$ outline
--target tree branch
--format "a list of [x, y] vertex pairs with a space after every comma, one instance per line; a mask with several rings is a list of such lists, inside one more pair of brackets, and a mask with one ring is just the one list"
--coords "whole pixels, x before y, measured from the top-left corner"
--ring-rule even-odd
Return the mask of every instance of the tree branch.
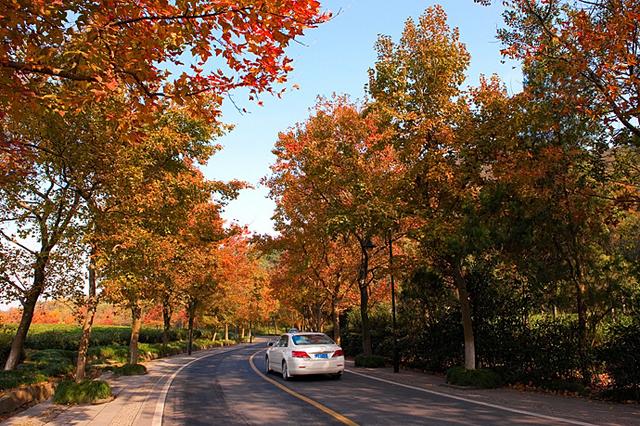
[[12, 237], [7, 234], [2, 230], [0, 230], [0, 235], [2, 235], [5, 239], [19, 247], [26, 251], [35, 256], [37, 253], [33, 250], [30, 249], [16, 240], [16, 239]]
[[98, 79], [95, 77], [77, 74], [49, 66], [37, 64], [31, 64], [13, 61], [4, 61], [0, 61], [0, 67], [13, 69], [22, 73], [39, 74], [55, 77], [59, 77], [75, 81], [98, 82]]

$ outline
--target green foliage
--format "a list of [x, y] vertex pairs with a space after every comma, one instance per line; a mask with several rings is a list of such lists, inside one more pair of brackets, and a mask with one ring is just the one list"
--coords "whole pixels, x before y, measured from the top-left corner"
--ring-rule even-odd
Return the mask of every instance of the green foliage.
[[[77, 350], [82, 333], [81, 328], [77, 326], [59, 325], [36, 325], [30, 330], [25, 347], [32, 349], [54, 349]], [[90, 346], [102, 346], [115, 344], [126, 345], [129, 343], [131, 331], [130, 327], [110, 326], [95, 326], [92, 330], [90, 341]], [[139, 342], [144, 343], [158, 343], [162, 342], [162, 330], [154, 328], [143, 328], [140, 333]], [[169, 336], [170, 340], [177, 340], [185, 338], [186, 331], [177, 329], [170, 331]]]
[[[28, 349], [44, 350], [53, 349], [65, 351], [77, 351], [82, 333], [80, 326], [57, 324], [52, 325], [44, 324], [35, 324], [30, 329], [25, 346]], [[98, 347], [109, 347], [115, 345], [125, 346], [129, 344], [130, 336], [130, 327], [114, 326], [95, 326], [92, 330], [89, 352], [96, 351]], [[9, 352], [11, 341], [16, 330], [16, 326], [3, 326], [0, 330], [0, 361], [5, 360]], [[162, 343], [162, 330], [155, 328], [142, 328], [138, 342], [153, 344]], [[170, 329], [169, 340], [174, 341], [187, 340], [187, 329]], [[194, 339], [212, 339], [214, 332], [210, 330], [194, 329]]]
[[[89, 363], [93, 365], [106, 365], [123, 364], [128, 363], [129, 347], [125, 345], [116, 345], [93, 347], [88, 349]], [[167, 344], [157, 343], [141, 343], [138, 345], [139, 355], [142, 360], [151, 360], [163, 357], [181, 354], [187, 351], [187, 341], [174, 341]], [[194, 351], [224, 346], [229, 346], [236, 343], [232, 341], [213, 341], [206, 339], [194, 339], [193, 346]]]
[[97, 401], [106, 399], [112, 397], [111, 388], [107, 382], [98, 380], [87, 380], [80, 383], [76, 383], [70, 380], [66, 380], [59, 383], [55, 391], [53, 402], [57, 404], [77, 404], [92, 403]]
[[636, 319], [633, 321], [627, 321], [614, 325], [608, 330], [607, 337], [607, 341], [600, 349], [599, 354], [605, 365], [605, 370], [610, 376], [613, 382], [611, 387], [605, 395], [617, 399], [632, 399], [640, 401], [640, 321]]
[[75, 371], [75, 352], [55, 349], [44, 349], [46, 350], [33, 351], [29, 351], [24, 367], [30, 367], [40, 372], [45, 375], [53, 377], [71, 374]]
[[[390, 310], [387, 305], [380, 305], [369, 311], [369, 320], [372, 343], [372, 347], [374, 354], [380, 354], [386, 356], [390, 356], [392, 347], [391, 320]], [[346, 323], [341, 330], [341, 346], [347, 355], [354, 356], [362, 352], [361, 328], [360, 310], [355, 309], [348, 312], [346, 316]]]
[[129, 351], [129, 346], [113, 344], [115, 345], [90, 347], [87, 352], [89, 364], [112, 364], [110, 363], [118, 364], [127, 363]]
[[0, 329], [0, 366], [4, 366], [9, 355], [11, 346], [12, 339], [14, 334], [15, 330], [3, 325]]
[[446, 374], [447, 382], [454, 385], [475, 387], [482, 388], [496, 388], [502, 386], [502, 379], [499, 374], [492, 370], [488, 369], [483, 369], [467, 370], [463, 367], [458, 366], [448, 369]]
[[115, 367], [110, 370], [115, 374], [119, 376], [123, 376], [142, 375], [147, 374], [147, 370], [145, 366], [141, 364], [126, 364], [119, 367]]
[[378, 355], [372, 355], [368, 356], [363, 354], [360, 354], [355, 357], [355, 367], [374, 368], [380, 368], [385, 366], [385, 357]]
[[15, 388], [24, 385], [46, 382], [49, 378], [43, 373], [30, 369], [18, 369], [13, 371], [0, 371], [0, 391]]
[[573, 379], [567, 380], [551, 380], [544, 383], [544, 388], [548, 390], [554, 391], [565, 392], [569, 392], [585, 396], [589, 393], [587, 388], [580, 381]]

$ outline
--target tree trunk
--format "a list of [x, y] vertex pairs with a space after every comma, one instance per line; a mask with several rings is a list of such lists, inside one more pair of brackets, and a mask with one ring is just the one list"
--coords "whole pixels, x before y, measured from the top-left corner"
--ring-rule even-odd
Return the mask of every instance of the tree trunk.
[[246, 327], [242, 326], [241, 331], [241, 338], [244, 339], [245, 337], [245, 328]]
[[193, 331], [195, 315], [196, 311], [197, 304], [196, 300], [189, 303], [188, 312], [189, 317], [188, 318], [188, 341], [187, 354], [190, 355], [192, 354], [193, 340]]
[[165, 345], [169, 343], [169, 334], [171, 326], [172, 309], [168, 297], [164, 297], [162, 308], [163, 320], [163, 326], [162, 341]]
[[452, 267], [454, 282], [457, 289], [461, 307], [462, 321], [464, 336], [465, 368], [469, 370], [475, 370], [476, 366], [475, 357], [475, 344], [472, 320], [471, 311], [471, 306], [465, 280], [460, 269], [460, 267], [456, 262]]
[[96, 312], [98, 303], [98, 297], [95, 295], [89, 297], [87, 305], [87, 311], [83, 321], [82, 334], [79, 346], [76, 367], [75, 381], [79, 383], [84, 380], [87, 358], [87, 354], [89, 346], [92, 327]]
[[225, 342], [229, 340], [229, 327], [228, 323], [225, 323], [224, 334], [224, 338]]
[[576, 303], [578, 319], [578, 354], [580, 362], [580, 368], [584, 384], [588, 386], [591, 382], [591, 373], [589, 367], [589, 358], [587, 353], [589, 342], [587, 330], [586, 309], [583, 296], [585, 291], [583, 284], [582, 286], [577, 279], [575, 283], [576, 295]]
[[249, 343], [253, 343], [253, 331], [252, 329], [253, 325], [251, 320], [249, 320], [249, 327], [248, 331]]
[[331, 316], [333, 332], [333, 339], [339, 346], [341, 340], [340, 335], [340, 325], [339, 316], [337, 308], [335, 299], [332, 298], [331, 305]]
[[318, 303], [316, 307], [315, 317], [316, 327], [315, 331], [322, 332], [323, 332], [323, 325], [322, 304]]
[[95, 251], [95, 247], [92, 245], [89, 262], [88, 273], [88, 289], [87, 310], [83, 321], [82, 334], [78, 350], [75, 379], [79, 384], [85, 377], [86, 364], [92, 326], [96, 312], [98, 303], [96, 279]]
[[5, 371], [13, 370], [17, 367], [24, 349], [24, 345], [33, 317], [37, 302], [45, 287], [45, 269], [49, 259], [49, 256], [40, 256], [34, 268], [34, 276], [32, 288], [27, 294], [23, 304], [23, 310], [20, 322], [17, 330], [12, 342], [10, 352], [4, 367]]
[[368, 290], [366, 287], [360, 287], [360, 305], [362, 336], [362, 342], [363, 354], [368, 356], [372, 355], [372, 343], [371, 339], [369, 322], [368, 311], [368, 297], [369, 299]]
[[138, 364], [138, 343], [140, 331], [142, 323], [142, 309], [136, 304], [131, 308], [132, 314], [132, 320], [131, 335], [129, 349], [129, 364]]
[[372, 345], [368, 313], [368, 302], [369, 298], [367, 278], [368, 274], [368, 254], [365, 248], [362, 249], [363, 255], [359, 281], [358, 283], [360, 292], [360, 304], [361, 322], [362, 342], [363, 354], [367, 356], [372, 355]]
[[216, 330], [213, 335], [212, 340], [214, 342], [216, 341], [217, 335], [218, 334]]
[[23, 312], [21, 318], [21, 320], [15, 335], [12, 341], [10, 352], [4, 367], [5, 371], [13, 370], [17, 367], [24, 349], [24, 343], [32, 321], [38, 297], [33, 293], [28, 296], [23, 305]]

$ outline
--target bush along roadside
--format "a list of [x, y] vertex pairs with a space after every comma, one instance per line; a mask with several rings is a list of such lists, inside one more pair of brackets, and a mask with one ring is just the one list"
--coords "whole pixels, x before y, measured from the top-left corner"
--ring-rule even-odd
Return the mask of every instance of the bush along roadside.
[[145, 366], [141, 364], [126, 364], [119, 367], [114, 367], [110, 370], [117, 376], [125, 376], [142, 375], [147, 374], [147, 370]]
[[463, 367], [452, 367], [447, 372], [446, 377], [447, 383], [454, 385], [468, 387], [488, 389], [497, 388], [504, 384], [500, 375], [491, 369], [482, 369], [468, 370]]
[[355, 367], [374, 368], [380, 368], [385, 366], [385, 359], [383, 356], [375, 355], [368, 355], [360, 354], [355, 357]]
[[[75, 371], [76, 354], [73, 350], [55, 349], [45, 349], [39, 350], [27, 349], [26, 354], [26, 360], [14, 371], [0, 371], [0, 393], [25, 385], [47, 382], [53, 380], [70, 379]], [[90, 375], [94, 377], [103, 369], [111, 369], [127, 363], [129, 350], [128, 346], [119, 344], [90, 347], [88, 353], [89, 360], [88, 368], [94, 372]], [[161, 343], [139, 343], [140, 359], [144, 361], [185, 353], [187, 349], [187, 341], [174, 341], [165, 345]], [[193, 341], [193, 350], [200, 350], [236, 344], [232, 341], [213, 341], [205, 339], [198, 339]]]
[[57, 385], [53, 398], [53, 402], [57, 404], [67, 404], [65, 405], [92, 403], [105, 402], [112, 398], [111, 388], [107, 382], [100, 380], [86, 380], [79, 383], [69, 380], [64, 380]]

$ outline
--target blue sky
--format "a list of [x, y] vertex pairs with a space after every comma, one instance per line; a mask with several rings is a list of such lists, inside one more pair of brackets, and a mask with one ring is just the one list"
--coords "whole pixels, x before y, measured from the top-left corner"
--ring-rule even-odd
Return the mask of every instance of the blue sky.
[[376, 59], [374, 44], [379, 34], [391, 35], [397, 41], [407, 18], [420, 16], [428, 6], [438, 3], [443, 6], [449, 17], [450, 26], [459, 28], [461, 37], [472, 57], [466, 85], [476, 85], [480, 74], [490, 75], [494, 73], [499, 74], [511, 92], [518, 91], [522, 84], [521, 71], [511, 63], [501, 64], [500, 45], [496, 38], [496, 30], [502, 23], [502, 6], [495, 4], [489, 7], [477, 5], [471, 0], [446, 0], [438, 2], [413, 0], [328, 0], [323, 3], [323, 8], [338, 14], [329, 22], [309, 31], [302, 41], [304, 45], [293, 43], [286, 53], [294, 60], [294, 71], [290, 74], [289, 85], [297, 84], [301, 89], [287, 92], [282, 99], [268, 96], [263, 97], [264, 106], [260, 107], [249, 102], [240, 94], [234, 97], [236, 102], [250, 111], [241, 115], [229, 101], [224, 106], [223, 121], [235, 125], [235, 129], [217, 141], [225, 147], [203, 168], [206, 178], [220, 180], [240, 179], [254, 185], [255, 189], [243, 191], [238, 199], [228, 205], [224, 214], [225, 219], [247, 225], [251, 231], [258, 233], [273, 233], [271, 219], [275, 205], [267, 197], [268, 191], [258, 183], [267, 174], [274, 158], [271, 152], [278, 133], [306, 119], [318, 96], [329, 96], [333, 93], [345, 93], [359, 99], [364, 98], [364, 87], [367, 81], [367, 70], [372, 67]]

